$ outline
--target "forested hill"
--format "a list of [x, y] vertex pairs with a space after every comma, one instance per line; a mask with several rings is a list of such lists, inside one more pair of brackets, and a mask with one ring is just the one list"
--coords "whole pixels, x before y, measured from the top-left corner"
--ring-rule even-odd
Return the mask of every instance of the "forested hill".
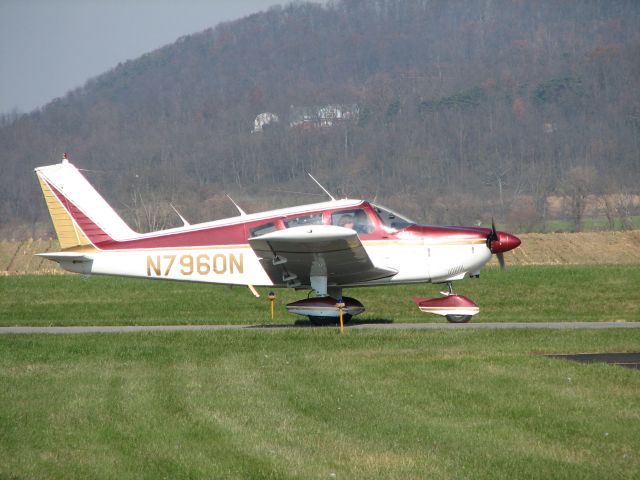
[[[170, 200], [193, 222], [234, 213], [223, 192], [229, 192], [248, 211], [322, 198], [293, 196], [281, 191], [316, 191], [304, 174], [308, 170], [339, 195], [374, 198], [426, 222], [456, 222], [516, 214], [545, 218], [548, 195], [576, 192], [627, 192], [640, 185], [640, 3], [635, 0], [448, 1], [444, 0], [343, 0], [325, 6], [305, 3], [279, 7], [179, 39], [175, 43], [118, 66], [35, 112], [15, 118], [4, 116], [0, 129], [0, 228], [48, 221], [32, 168], [57, 162], [67, 150], [72, 162], [84, 170], [99, 190], [137, 229], [165, 225]], [[253, 134], [255, 116], [268, 111], [280, 119]], [[350, 115], [329, 121], [308, 116], [325, 110], [349, 109]]]

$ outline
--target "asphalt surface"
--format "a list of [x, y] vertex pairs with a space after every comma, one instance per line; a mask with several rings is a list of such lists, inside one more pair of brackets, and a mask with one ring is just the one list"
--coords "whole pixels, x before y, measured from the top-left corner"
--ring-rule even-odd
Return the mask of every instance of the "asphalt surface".
[[[297, 324], [268, 324], [246, 325], [181, 325], [159, 326], [76, 326], [54, 327], [22, 327], [18, 326], [10, 327], [0, 327], [0, 334], [72, 334], [115, 333], [189, 331], [265, 330], [279, 330], [309, 328], [335, 328], [337, 326], [315, 327], [307, 323], [301, 322]], [[454, 324], [450, 323], [359, 323], [345, 326], [349, 330], [369, 329], [386, 330], [489, 330], [512, 329], [550, 329], [559, 330], [628, 328], [640, 328], [640, 322], [535, 322], [527, 323], [521, 322], [477, 323]]]
[[627, 368], [640, 370], [640, 353], [634, 352], [626, 352], [616, 353], [606, 352], [604, 353], [592, 353], [570, 354], [560, 354], [546, 355], [548, 357], [585, 363], [601, 362], [621, 366]]

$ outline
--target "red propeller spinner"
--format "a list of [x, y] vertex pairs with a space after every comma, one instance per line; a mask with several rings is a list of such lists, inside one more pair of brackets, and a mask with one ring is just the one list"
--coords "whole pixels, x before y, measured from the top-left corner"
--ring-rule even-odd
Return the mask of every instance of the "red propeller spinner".
[[494, 255], [495, 253], [502, 269], [506, 269], [506, 266], [503, 253], [516, 248], [521, 244], [521, 240], [513, 234], [496, 230], [494, 222], [492, 218], [492, 230], [487, 238], [487, 245]]

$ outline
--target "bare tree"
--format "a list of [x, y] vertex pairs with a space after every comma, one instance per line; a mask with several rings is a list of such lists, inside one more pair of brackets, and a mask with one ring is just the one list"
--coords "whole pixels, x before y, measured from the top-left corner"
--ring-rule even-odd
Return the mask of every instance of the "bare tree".
[[632, 217], [637, 211], [639, 206], [638, 197], [629, 193], [624, 193], [617, 196], [616, 203], [616, 208], [621, 224], [622, 230], [631, 230], [635, 228], [635, 225]]
[[595, 168], [591, 166], [578, 166], [570, 169], [564, 177], [561, 188], [564, 195], [564, 199], [567, 204], [568, 210], [576, 232], [582, 231], [584, 214], [587, 204], [587, 198], [593, 191], [597, 176], [597, 172]]
[[131, 197], [131, 203], [126, 206], [126, 216], [133, 224], [134, 230], [142, 233], [160, 230], [174, 226], [176, 214], [167, 202], [158, 199], [157, 195], [151, 193], [143, 195], [139, 190], [133, 190]]

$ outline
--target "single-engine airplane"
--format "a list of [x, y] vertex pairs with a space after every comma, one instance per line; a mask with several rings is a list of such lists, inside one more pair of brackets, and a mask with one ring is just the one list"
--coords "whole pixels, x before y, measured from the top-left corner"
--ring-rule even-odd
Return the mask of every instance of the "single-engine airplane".
[[347, 199], [336, 200], [319, 184], [332, 200], [326, 202], [249, 214], [238, 207], [240, 216], [192, 225], [183, 220], [185, 226], [142, 234], [136, 233], [126, 224], [68, 159], [66, 153], [61, 163], [35, 169], [62, 251], [37, 254], [57, 263], [70, 272], [237, 285], [246, 285], [257, 296], [256, 286], [283, 287], [312, 290], [313, 296], [286, 305], [288, 312], [308, 316], [314, 324], [336, 319], [339, 315], [338, 301], [346, 319], [365, 311], [363, 305], [357, 299], [341, 296], [344, 288], [427, 282], [448, 284], [448, 290], [440, 297], [414, 299], [421, 311], [444, 316], [451, 322], [467, 322], [480, 308], [466, 297], [453, 293], [452, 282], [468, 276], [478, 277], [481, 269], [495, 253], [504, 267], [503, 253], [519, 246], [521, 242], [516, 236], [491, 228], [418, 225], [389, 209], [368, 201]]

